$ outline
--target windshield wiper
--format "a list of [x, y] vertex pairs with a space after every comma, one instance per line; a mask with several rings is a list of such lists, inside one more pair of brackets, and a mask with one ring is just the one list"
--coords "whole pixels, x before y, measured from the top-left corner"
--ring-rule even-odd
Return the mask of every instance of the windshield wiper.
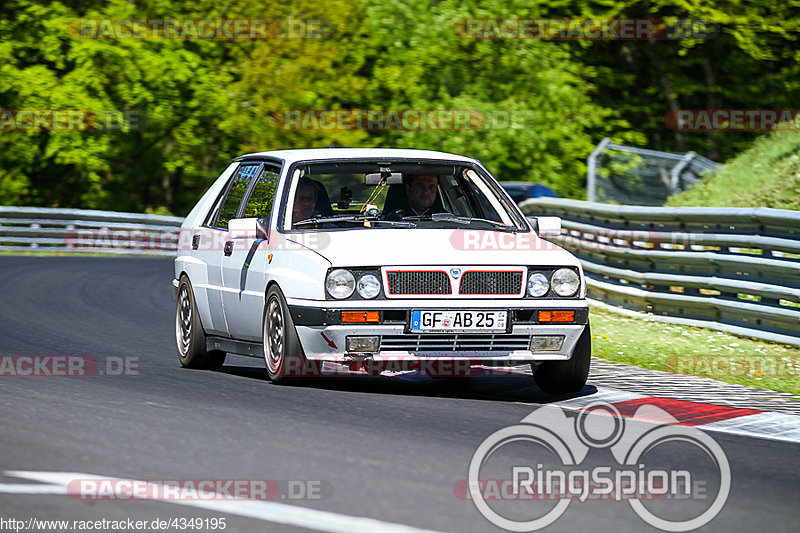
[[350, 222], [362, 224], [369, 221], [370, 225], [375, 224], [413, 228], [417, 226], [412, 222], [382, 220], [374, 216], [356, 215], [332, 217], [319, 217], [307, 219], [294, 223], [294, 227], [308, 226], [333, 222]]
[[479, 218], [474, 218], [458, 216], [447, 212], [440, 213], [434, 213], [426, 215], [418, 215], [404, 216], [402, 220], [430, 220], [440, 222], [450, 222], [459, 224], [470, 225], [474, 223], [488, 224], [492, 226], [492, 228], [503, 231], [516, 232], [516, 228], [502, 223], [487, 219]]

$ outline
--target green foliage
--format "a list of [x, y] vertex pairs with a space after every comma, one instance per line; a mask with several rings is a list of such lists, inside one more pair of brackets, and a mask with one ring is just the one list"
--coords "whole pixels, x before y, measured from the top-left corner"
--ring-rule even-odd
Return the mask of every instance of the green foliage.
[[163, 40], [103, 40], [74, 38], [69, 32], [69, 23], [77, 18], [143, 18], [176, 14], [172, 5], [167, 12], [157, 1], [138, 9], [130, 3], [117, 0], [78, 11], [55, 1], [44, 5], [22, 0], [6, 5], [0, 24], [0, 100], [4, 109], [59, 109], [88, 110], [104, 118], [109, 112], [126, 113], [134, 120], [120, 130], [3, 131], [0, 135], [0, 183], [4, 203], [140, 211], [161, 206], [175, 212], [185, 212], [199, 191], [230, 157], [231, 141], [218, 130], [218, 117], [224, 114], [229, 101], [219, 89], [232, 79], [220, 66], [224, 55], [215, 42]]
[[780, 131], [759, 138], [752, 147], [737, 157], [727, 162], [725, 167], [716, 174], [700, 181], [689, 189], [669, 198], [667, 206], [706, 206], [747, 207], [758, 206], [787, 209], [800, 210], [800, 131]]
[[[0, 202], [6, 204], [185, 213], [235, 154], [273, 149], [336, 146], [374, 146], [436, 149], [476, 156], [500, 179], [542, 181], [566, 196], [583, 197], [586, 156], [603, 136], [617, 141], [673, 151], [694, 150], [713, 159], [727, 159], [748, 146], [755, 134], [670, 132], [662, 118], [670, 108], [793, 108], [800, 88], [800, 49], [797, 45], [800, 0], [771, 5], [745, 0], [690, 2], [686, 0], [534, 0], [357, 0], [266, 0], [202, 0], [187, 5], [170, 0], [48, 1], [8, 0], [0, 17], [0, 109], [90, 110], [103, 118], [109, 111], [133, 120], [121, 129], [10, 131], [0, 128]], [[467, 39], [457, 31], [458, 22], [473, 18], [579, 18], [592, 16], [708, 20], [720, 25], [720, 34], [709, 40], [635, 41], [567, 41]], [[304, 38], [278, 37], [258, 40], [98, 39], [75, 38], [75, 19], [158, 19], [267, 19], [323, 22], [321, 35]], [[469, 128], [368, 131], [363, 129], [287, 128], [281, 113], [288, 110], [468, 110], [473, 119]]]

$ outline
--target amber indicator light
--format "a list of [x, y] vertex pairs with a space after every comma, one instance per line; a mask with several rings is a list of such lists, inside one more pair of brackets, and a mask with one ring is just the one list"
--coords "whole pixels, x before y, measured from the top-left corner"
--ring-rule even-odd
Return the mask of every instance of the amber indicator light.
[[539, 311], [538, 318], [540, 322], [574, 322], [575, 318], [575, 311], [560, 311]]
[[380, 321], [379, 311], [341, 311], [341, 323], [379, 323]]

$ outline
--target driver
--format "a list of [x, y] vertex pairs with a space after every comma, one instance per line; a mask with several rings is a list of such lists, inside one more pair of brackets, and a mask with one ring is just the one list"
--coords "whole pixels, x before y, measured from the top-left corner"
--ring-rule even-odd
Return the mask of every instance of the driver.
[[433, 207], [436, 199], [438, 186], [438, 177], [434, 175], [410, 175], [408, 174], [404, 176], [404, 186], [408, 204], [408, 208], [400, 211], [401, 216], [412, 216], [429, 215], [434, 212]]

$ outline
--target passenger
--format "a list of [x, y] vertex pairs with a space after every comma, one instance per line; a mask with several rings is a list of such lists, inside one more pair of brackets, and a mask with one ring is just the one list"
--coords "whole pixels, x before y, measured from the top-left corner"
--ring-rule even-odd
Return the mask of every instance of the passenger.
[[293, 209], [292, 224], [314, 217], [316, 202], [316, 189], [312, 180], [306, 177], [302, 177], [298, 182]]

